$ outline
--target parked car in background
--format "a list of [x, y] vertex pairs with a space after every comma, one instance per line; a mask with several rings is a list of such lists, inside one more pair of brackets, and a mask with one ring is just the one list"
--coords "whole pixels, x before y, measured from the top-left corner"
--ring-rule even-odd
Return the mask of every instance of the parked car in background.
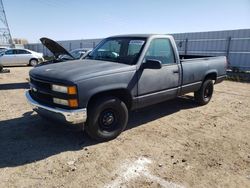
[[0, 53], [3, 51], [7, 50], [9, 48], [4, 47], [0, 47]]
[[39, 63], [43, 61], [44, 61], [42, 53], [38, 53], [27, 49], [10, 49], [0, 52], [0, 66], [2, 67], [7, 66], [11, 66], [26, 65], [35, 66]]
[[93, 49], [89, 48], [83, 48], [75, 49], [69, 52], [63, 47], [59, 44], [51, 39], [43, 37], [43, 38], [40, 39], [41, 43], [47, 48], [48, 48], [53, 55], [54, 57], [52, 60], [46, 61], [41, 64], [38, 65], [40, 66], [55, 63], [63, 62], [67, 61], [78, 60], [83, 58]]
[[[84, 48], [78, 48], [80, 49], [75, 49], [69, 52], [74, 58], [73, 60], [81, 59], [90, 49]], [[72, 57], [69, 57], [68, 55], [64, 55], [60, 57], [61, 59], [68, 60], [72, 60]]]

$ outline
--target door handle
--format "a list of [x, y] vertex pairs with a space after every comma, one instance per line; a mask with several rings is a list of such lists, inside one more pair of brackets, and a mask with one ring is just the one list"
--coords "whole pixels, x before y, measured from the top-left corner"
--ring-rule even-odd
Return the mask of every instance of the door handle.
[[173, 72], [174, 74], [179, 73], [179, 70], [173, 70]]

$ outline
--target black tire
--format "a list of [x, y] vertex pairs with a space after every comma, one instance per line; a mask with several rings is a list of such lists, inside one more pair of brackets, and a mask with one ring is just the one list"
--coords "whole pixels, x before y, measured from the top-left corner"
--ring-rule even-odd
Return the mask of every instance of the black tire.
[[35, 67], [37, 64], [38, 66], [38, 60], [36, 59], [32, 59], [29, 61], [29, 65]]
[[115, 97], [105, 97], [102, 99], [98, 100], [88, 108], [88, 116], [86, 124], [85, 129], [88, 135], [92, 138], [99, 141], [105, 141], [113, 139], [117, 137], [126, 127], [128, 120], [128, 111], [127, 107], [125, 103], [119, 99]]
[[209, 79], [208, 79], [204, 81], [201, 87], [198, 91], [194, 92], [194, 98], [196, 102], [200, 105], [204, 105], [208, 104], [212, 97], [213, 93], [213, 80]]

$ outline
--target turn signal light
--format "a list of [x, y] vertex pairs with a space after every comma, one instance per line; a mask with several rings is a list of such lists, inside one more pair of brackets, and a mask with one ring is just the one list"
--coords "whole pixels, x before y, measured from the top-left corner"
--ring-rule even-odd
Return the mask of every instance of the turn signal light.
[[78, 107], [78, 103], [77, 99], [69, 99], [68, 102], [69, 107]]
[[77, 91], [76, 86], [71, 86], [69, 87], [68, 88], [68, 94], [72, 94], [70, 95], [74, 94], [77, 94]]

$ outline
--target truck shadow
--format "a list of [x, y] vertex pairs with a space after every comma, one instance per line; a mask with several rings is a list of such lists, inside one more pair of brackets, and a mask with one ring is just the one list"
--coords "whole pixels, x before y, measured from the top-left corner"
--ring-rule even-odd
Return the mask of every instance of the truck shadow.
[[22, 117], [14, 119], [3, 121], [0, 122], [0, 139], [1, 137], [0, 146], [0, 168], [9, 167], [13, 167], [31, 163], [33, 162], [42, 160], [65, 151], [76, 151], [81, 149], [90, 145], [97, 144], [97, 143], [91, 140], [83, 134], [79, 127], [75, 126], [72, 127], [48, 121], [43, 119], [38, 115], [32, 112], [26, 112]]
[[[98, 144], [99, 143], [90, 139], [81, 131], [80, 127], [74, 126], [72, 127], [53, 122], [49, 122], [32, 112], [27, 112], [21, 117], [0, 122], [0, 139], [1, 137], [0, 146], [0, 168], [9, 167], [14, 167], [42, 160], [65, 151], [77, 151], [89, 146]], [[128, 124], [127, 130], [131, 129], [164, 116], [172, 114], [180, 110], [192, 108], [196, 107], [193, 102], [193, 101], [187, 98], [179, 98], [176, 100], [170, 101], [152, 106], [136, 112], [131, 112], [131, 117]]]
[[193, 97], [189, 96], [181, 96], [183, 97], [178, 97], [178, 98], [154, 105], [144, 108], [138, 110], [138, 111], [130, 113], [130, 118], [126, 130], [134, 128], [138, 126], [155, 120], [165, 116], [173, 114], [181, 110], [194, 108], [199, 106], [193, 101]]
[[22, 82], [20, 83], [12, 83], [4, 84], [0, 84], [0, 90], [7, 90], [22, 89], [28, 89], [29, 87], [29, 83], [27, 82]]

